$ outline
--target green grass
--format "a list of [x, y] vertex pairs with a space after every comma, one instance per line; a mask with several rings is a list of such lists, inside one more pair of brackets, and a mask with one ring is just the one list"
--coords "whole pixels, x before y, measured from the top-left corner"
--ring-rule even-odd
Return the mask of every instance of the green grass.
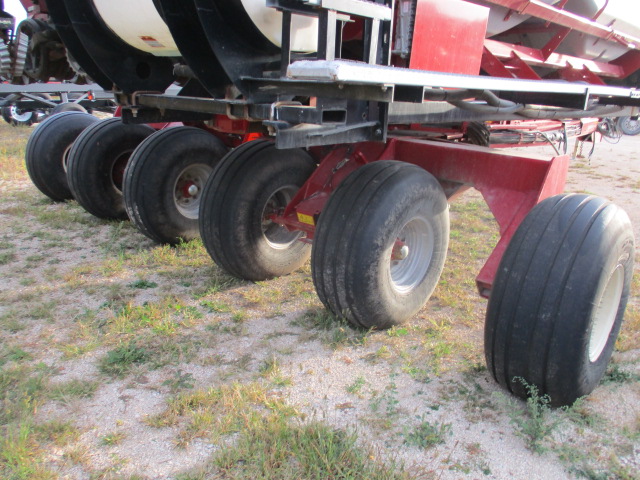
[[[314, 422], [307, 424], [295, 424], [280, 416], [268, 416], [254, 421], [244, 430], [231, 448], [224, 449], [212, 459], [213, 471], [220, 472], [223, 478], [240, 479], [256, 478], [278, 480], [323, 480], [327, 479], [380, 480], [397, 480], [410, 478], [402, 466], [394, 462], [385, 465], [377, 460], [378, 454], [369, 447], [362, 445], [355, 433], [333, 428], [321, 422]], [[201, 479], [208, 478], [204, 472], [199, 475], [182, 478]]]
[[24, 164], [25, 145], [28, 138], [32, 131], [30, 127], [14, 127], [2, 122], [0, 125], [0, 179], [13, 181], [18, 180], [23, 180], [27, 178], [27, 173]]

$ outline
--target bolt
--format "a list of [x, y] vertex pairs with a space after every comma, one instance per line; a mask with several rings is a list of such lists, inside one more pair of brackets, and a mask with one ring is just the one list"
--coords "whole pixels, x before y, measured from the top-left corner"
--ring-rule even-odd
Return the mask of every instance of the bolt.
[[188, 194], [193, 197], [197, 195], [199, 191], [199, 188], [195, 185], [190, 185], [188, 189]]

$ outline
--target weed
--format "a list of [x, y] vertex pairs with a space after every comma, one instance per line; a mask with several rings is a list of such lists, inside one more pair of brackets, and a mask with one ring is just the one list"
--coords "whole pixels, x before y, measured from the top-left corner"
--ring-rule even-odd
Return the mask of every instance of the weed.
[[362, 389], [366, 384], [366, 379], [362, 376], [360, 376], [356, 378], [354, 382], [346, 387], [346, 391], [351, 394], [358, 395], [359, 395]]
[[77, 398], [88, 398], [92, 397], [98, 387], [98, 382], [75, 379], [67, 382], [54, 385], [49, 387], [48, 396], [51, 400], [67, 403], [71, 400]]
[[45, 468], [39, 458], [34, 458], [34, 450], [38, 447], [36, 435], [32, 424], [25, 422], [16, 427], [8, 428], [0, 439], [0, 474], [1, 478], [14, 480], [53, 480], [55, 477], [53, 473]]
[[275, 355], [272, 355], [264, 361], [262, 365], [260, 365], [259, 370], [261, 376], [271, 381], [274, 386], [281, 387], [289, 386], [292, 384], [292, 380], [288, 377], [283, 376], [279, 361]]
[[99, 362], [99, 367], [102, 372], [108, 375], [121, 377], [128, 373], [134, 365], [143, 363], [148, 360], [148, 354], [146, 350], [138, 346], [135, 342], [132, 341], [126, 344], [123, 344], [113, 350], [109, 351]]
[[611, 363], [602, 380], [602, 384], [619, 384], [631, 382], [640, 382], [640, 375], [628, 372], [621, 369], [619, 364], [615, 363]]
[[[544, 443], [559, 424], [562, 418], [555, 419], [551, 419], [551, 398], [547, 395], [540, 395], [538, 388], [534, 385], [529, 384], [522, 378], [516, 376], [515, 380], [520, 382], [526, 390], [527, 394], [527, 398], [525, 408], [521, 409], [511, 409], [509, 413], [512, 423], [516, 425], [517, 429], [516, 433], [525, 440], [526, 446], [535, 453], [542, 454], [547, 450]], [[513, 407], [515, 401], [509, 400]]]
[[381, 418], [382, 422], [381, 426], [386, 429], [392, 428], [392, 421], [399, 415], [399, 403], [397, 386], [394, 379], [398, 374], [392, 374], [391, 376], [392, 380], [382, 393], [377, 392], [373, 392], [370, 402], [370, 408], [374, 414], [385, 413], [384, 417]]
[[13, 251], [9, 251], [7, 252], [0, 252], [0, 265], [5, 265], [9, 263], [15, 261], [16, 257], [15, 253]]
[[227, 313], [231, 312], [231, 307], [227, 304], [223, 302], [219, 301], [211, 300], [207, 300], [200, 302], [200, 305], [205, 308], [211, 313]]
[[416, 418], [421, 422], [410, 430], [406, 430], [403, 435], [405, 444], [423, 449], [428, 449], [440, 444], [445, 443], [447, 434], [448, 436], [451, 432], [451, 424], [441, 422], [437, 423], [433, 423], [427, 420], [425, 414]]
[[33, 358], [31, 354], [21, 349], [20, 347], [15, 346], [9, 348], [1, 357], [8, 361], [19, 362], [25, 360], [30, 360]]
[[129, 287], [139, 289], [152, 289], [157, 287], [158, 285], [157, 283], [142, 279], [140, 279], [128, 284]]
[[368, 331], [353, 328], [345, 319], [336, 317], [331, 313], [324, 309], [313, 309], [308, 311], [300, 318], [294, 321], [293, 324], [312, 329], [316, 329], [322, 331], [321, 341], [334, 350], [346, 346], [355, 346], [364, 344]]
[[53, 420], [42, 424], [35, 425], [34, 429], [38, 436], [40, 438], [44, 441], [54, 443], [57, 447], [62, 447], [78, 439], [79, 433], [77, 429], [69, 422], [57, 420]]
[[184, 446], [195, 438], [207, 437], [215, 441], [219, 440], [222, 436], [241, 431], [248, 423], [260, 416], [270, 414], [289, 417], [297, 413], [293, 409], [287, 406], [282, 400], [270, 393], [257, 383], [225, 385], [220, 387], [179, 394], [169, 401], [167, 410], [155, 416], [148, 417], [147, 422], [152, 427], [164, 427], [178, 424], [183, 417], [186, 421], [186, 426], [181, 430], [179, 444]]
[[176, 393], [179, 391], [186, 389], [192, 389], [194, 386], [193, 380], [193, 375], [188, 372], [183, 374], [182, 370], [178, 370], [173, 373], [173, 378], [165, 380], [162, 384], [164, 386], [168, 386], [171, 392]]
[[112, 446], [120, 444], [125, 437], [125, 434], [122, 432], [114, 432], [107, 434], [100, 439], [100, 444], [104, 446]]

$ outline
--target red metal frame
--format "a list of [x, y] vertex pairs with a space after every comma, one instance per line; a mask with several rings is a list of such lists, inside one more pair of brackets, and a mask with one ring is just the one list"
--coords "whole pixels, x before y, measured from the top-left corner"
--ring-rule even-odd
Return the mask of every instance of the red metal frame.
[[501, 258], [515, 231], [529, 211], [538, 203], [549, 196], [563, 192], [565, 184], [569, 159], [568, 155], [547, 158], [527, 156], [473, 146], [423, 140], [412, 138], [392, 138], [386, 144], [366, 143], [336, 147], [324, 155], [318, 168], [301, 189], [282, 214], [272, 217], [274, 221], [292, 230], [301, 230], [307, 233], [307, 239], [313, 239], [317, 221], [333, 190], [352, 172], [364, 164], [380, 160], [398, 160], [417, 165], [434, 175], [440, 182], [448, 198], [452, 199], [469, 188], [474, 188], [481, 192], [500, 228], [501, 238], [476, 279], [481, 296], [488, 297]]
[[[584, 81], [595, 84], [605, 84], [601, 77], [623, 79], [640, 69], [640, 39], [594, 21], [601, 12], [597, 12], [594, 19], [588, 19], [563, 10], [565, 2], [561, 2], [558, 6], [548, 5], [538, 0], [486, 0], [493, 4], [509, 8], [516, 13], [530, 15], [549, 22], [542, 27], [534, 26], [536, 34], [542, 29], [553, 34], [551, 40], [540, 49], [532, 48], [498, 41], [494, 39], [485, 39], [484, 44], [484, 51], [482, 59], [482, 69], [492, 76], [531, 79], [540, 78], [530, 66], [550, 68], [558, 72], [554, 77], [572, 81]], [[572, 31], [578, 32], [621, 44], [630, 51], [610, 62], [587, 60], [572, 56], [556, 53], [556, 50]], [[508, 33], [524, 33], [528, 27], [518, 26]]]

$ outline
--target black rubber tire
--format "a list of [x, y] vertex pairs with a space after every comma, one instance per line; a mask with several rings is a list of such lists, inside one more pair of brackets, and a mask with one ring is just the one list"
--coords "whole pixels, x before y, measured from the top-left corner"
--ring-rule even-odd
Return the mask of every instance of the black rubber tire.
[[[124, 196], [126, 210], [131, 220], [146, 236], [160, 243], [177, 244], [184, 240], [191, 240], [199, 236], [198, 213], [204, 185], [214, 167], [226, 153], [227, 149], [217, 137], [203, 130], [192, 127], [176, 127], [159, 131], [146, 138], [133, 153], [125, 171]], [[187, 200], [186, 210], [180, 211], [176, 198], [177, 183], [186, 170], [201, 171], [196, 180], [199, 192], [192, 197], [193, 201]]]
[[627, 116], [625, 117], [619, 117], [617, 121], [618, 127], [622, 132], [626, 135], [632, 136], [640, 134], [640, 119], [637, 117], [631, 117]]
[[66, 173], [66, 159], [73, 143], [83, 130], [94, 123], [99, 121], [96, 117], [78, 112], [67, 112], [52, 116], [37, 126], [27, 142], [25, 159], [28, 173], [35, 186], [43, 193], [54, 201], [61, 201], [73, 198], [68, 183]]
[[55, 106], [51, 111], [51, 116], [59, 113], [68, 112], [77, 112], [88, 113], [86, 109], [81, 105], [77, 103], [71, 102], [64, 102], [66, 103], [61, 103]]
[[75, 141], [69, 154], [67, 170], [67, 178], [71, 192], [78, 203], [87, 211], [97, 217], [105, 219], [128, 219], [123, 194], [122, 194], [125, 168], [134, 150], [146, 138], [156, 131], [148, 125], [125, 125], [119, 117], [98, 122], [85, 129]]
[[[333, 313], [360, 327], [383, 329], [405, 322], [422, 308], [436, 287], [446, 259], [449, 237], [449, 212], [447, 199], [439, 183], [431, 174], [416, 166], [396, 161], [378, 161], [364, 166], [350, 174], [333, 193], [320, 216], [314, 239], [311, 264], [314, 284], [320, 300]], [[393, 258], [398, 241], [403, 241], [409, 248], [407, 257], [399, 261]], [[419, 233], [412, 236], [409, 230], [418, 228]]]
[[592, 392], [599, 382], [609, 362], [621, 324], [628, 297], [633, 270], [634, 240], [631, 224], [625, 211], [601, 198], [584, 195], [558, 195], [545, 200], [535, 207], [523, 221], [506, 250], [496, 276], [488, 306], [485, 328], [485, 352], [488, 369], [500, 384], [516, 395], [524, 398], [529, 394], [527, 386], [535, 386], [541, 395], [548, 395], [553, 406], [570, 405], [577, 399]]
[[301, 267], [309, 258], [310, 246], [298, 240], [301, 234], [288, 231], [283, 227], [265, 221], [267, 209], [283, 208], [315, 170], [316, 164], [309, 154], [301, 149], [277, 150], [271, 141], [257, 140], [240, 146], [224, 158], [209, 179], [203, 193], [200, 229], [202, 240], [213, 260], [230, 274], [246, 280], [259, 281], [288, 274]]

